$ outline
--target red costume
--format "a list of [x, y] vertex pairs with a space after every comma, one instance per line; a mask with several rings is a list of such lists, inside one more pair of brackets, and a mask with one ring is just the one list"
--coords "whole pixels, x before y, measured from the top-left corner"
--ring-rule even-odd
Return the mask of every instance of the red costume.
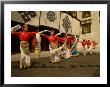
[[75, 37], [69, 36], [67, 38], [69, 43], [70, 42], [72, 42], [70, 43], [75, 42], [76, 38], [75, 40]]
[[30, 39], [28, 38], [34, 35], [36, 35], [36, 32], [11, 32], [12, 35], [19, 35], [20, 37], [19, 36], [21, 42], [22, 41], [28, 41]]
[[60, 41], [64, 41], [62, 42], [67, 41], [65, 42], [69, 43], [72, 42], [70, 43], [75, 42], [76, 39], [74, 37], [70, 36], [65, 36], [67, 37], [60, 38]]
[[93, 42], [93, 47], [95, 47], [98, 43], [97, 44], [94, 40]]
[[82, 46], [85, 46], [87, 44], [87, 40], [85, 38], [82, 42], [80, 41], [82, 44]]
[[63, 41], [63, 39], [58, 37], [57, 35], [52, 36], [44, 35], [42, 36], [46, 37], [49, 41], [49, 42], [62, 41]]
[[87, 40], [87, 42], [86, 42], [88, 46], [90, 46], [92, 42], [89, 41], [91, 40]]
[[58, 47], [58, 41], [64, 42], [63, 41], [63, 39], [58, 37], [57, 35], [52, 36], [44, 35], [42, 35], [48, 39], [50, 44], [49, 45], [51, 49], [57, 49]]
[[[20, 63], [20, 67], [21, 69], [24, 65], [24, 67], [27, 66], [27, 67], [31, 66], [30, 62], [30, 58], [29, 53], [30, 55], [29, 46], [29, 42], [28, 41], [31, 36], [36, 35], [36, 32], [11, 32], [12, 35], [18, 35], [20, 39], [20, 48], [21, 54]], [[25, 63], [24, 64], [24, 62], [25, 62]]]

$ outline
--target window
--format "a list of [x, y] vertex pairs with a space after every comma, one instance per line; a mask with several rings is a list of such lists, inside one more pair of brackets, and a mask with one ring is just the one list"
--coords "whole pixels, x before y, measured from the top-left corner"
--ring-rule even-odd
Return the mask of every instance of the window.
[[82, 25], [82, 34], [91, 33], [91, 24], [89, 23], [87, 24]]
[[82, 14], [82, 18], [86, 18], [91, 16], [91, 12], [89, 11], [83, 11]]

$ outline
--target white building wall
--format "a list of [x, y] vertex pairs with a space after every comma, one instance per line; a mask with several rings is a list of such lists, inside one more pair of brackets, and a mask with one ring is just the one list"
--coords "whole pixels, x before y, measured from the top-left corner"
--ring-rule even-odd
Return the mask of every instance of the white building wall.
[[82, 29], [80, 25], [80, 21], [79, 21], [74, 18], [72, 20], [73, 25], [72, 23], [72, 29], [73, 27], [72, 31], [72, 35], [80, 35], [81, 33], [81, 29]]
[[[96, 41], [97, 43], [98, 41], [98, 45], [96, 51], [96, 52], [100, 52], [100, 29], [99, 16], [99, 12], [97, 11], [91, 11], [91, 17], [81, 19], [83, 20], [92, 19], [91, 22], [92, 22], [91, 27], [91, 33], [83, 34], [80, 35], [80, 39], [79, 39], [81, 42], [84, 37], [85, 39], [85, 35], [87, 39], [91, 38], [91, 39]], [[78, 50], [81, 51], [82, 47], [80, 42], [78, 45]], [[80, 17], [82, 14], [83, 13], [80, 13]], [[81, 30], [82, 32], [82, 29]]]
[[91, 26], [92, 38], [94, 40], [97, 42], [98, 42], [98, 47], [96, 51], [99, 52], [100, 52], [100, 29], [99, 16], [99, 12], [97, 11], [92, 11], [91, 14], [92, 22]]
[[77, 11], [77, 18], [80, 20], [82, 20], [82, 11]]

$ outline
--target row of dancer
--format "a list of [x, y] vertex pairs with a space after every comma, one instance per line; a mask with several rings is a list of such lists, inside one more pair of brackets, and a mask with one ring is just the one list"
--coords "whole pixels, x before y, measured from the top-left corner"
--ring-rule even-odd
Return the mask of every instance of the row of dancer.
[[79, 41], [82, 45], [82, 53], [83, 55], [96, 53], [96, 49], [98, 45], [98, 44], [95, 40], [89, 39], [84, 38], [83, 41]]
[[[60, 38], [57, 36], [62, 34], [63, 33], [59, 33], [55, 35], [53, 30], [51, 31], [50, 32], [50, 36], [44, 35], [42, 35], [48, 39], [50, 44], [49, 43], [50, 55], [51, 53], [50, 58], [52, 59], [49, 61], [53, 63], [60, 62], [61, 58], [62, 57], [66, 59], [68, 59], [73, 55], [74, 56], [78, 56], [79, 54], [79, 52], [77, 52], [77, 44], [79, 39], [78, 35], [77, 37], [72, 36], [68, 36], [68, 34], [65, 34], [65, 36], [61, 38]], [[58, 43], [59, 41], [63, 43], [63, 45], [59, 46]]]
[[[28, 25], [26, 24], [24, 25], [22, 26], [24, 27], [22, 27], [19, 25], [18, 25], [14, 27], [12, 27], [12, 30], [11, 34], [16, 35], [18, 35], [20, 39], [20, 49], [21, 53], [20, 64], [20, 68], [26, 67], [30, 67], [31, 65], [30, 57], [29, 53], [30, 55], [29, 47], [29, 43], [28, 41], [31, 36], [34, 36], [36, 38], [35, 43], [36, 41], [35, 50], [36, 58], [38, 59], [40, 57], [41, 49], [41, 39], [40, 35], [42, 35], [49, 40], [49, 46], [50, 54], [50, 58], [49, 62], [50, 62], [54, 63], [59, 62], [61, 61], [61, 57], [66, 58], [64, 59], [68, 59], [72, 56], [78, 56], [79, 54], [79, 52], [77, 50], [77, 44], [80, 42], [81, 42], [84, 47], [84, 49], [85, 51], [85, 46], [84, 46], [85, 44], [84, 45], [85, 41], [83, 39], [82, 43], [80, 40], [79, 42], [79, 35], [72, 36], [68, 36], [66, 33], [65, 36], [61, 38], [59, 38], [59, 34], [60, 35], [63, 33], [54, 34], [54, 33], [53, 29], [52, 31], [46, 30], [39, 32], [28, 32]], [[50, 36], [43, 34], [45, 32], [50, 32]], [[22, 28], [22, 31], [18, 32], [16, 32], [16, 30], [20, 29]], [[62, 44], [60, 47], [58, 43], [58, 42], [62, 42]], [[85, 53], [85, 52], [86, 51], [82, 52]], [[87, 40], [86, 43], [87, 45]]]
[[[98, 43], [96, 43], [93, 39], [92, 41], [90, 40], [85, 39], [81, 42], [80, 40], [79, 42], [80, 35], [76, 35], [70, 36], [67, 34], [65, 34], [65, 36], [61, 38], [60, 38], [57, 36], [62, 34], [60, 33], [55, 35], [53, 29], [50, 33], [50, 36], [44, 35], [42, 36], [45, 36], [49, 41], [50, 42], [49, 47], [51, 55], [50, 58], [51, 58], [51, 62], [53, 63], [60, 62], [61, 58], [61, 56], [66, 59], [72, 58], [70, 57], [73, 56], [75, 57], [79, 55], [78, 49], [77, 51], [77, 44], [80, 43], [82, 44], [83, 50], [82, 52], [79, 52], [84, 54], [85, 55], [88, 53], [93, 54], [91, 53], [95, 52], [96, 46]], [[59, 47], [58, 45], [58, 41], [63, 42], [63, 45]]]
[[[49, 30], [45, 30], [40, 32], [28, 32], [28, 25], [26, 24], [21, 27], [20, 25], [15, 26], [11, 28], [12, 30], [11, 34], [13, 35], [17, 35], [19, 37], [20, 41], [20, 49], [21, 53], [20, 64], [20, 68], [26, 67], [30, 67], [31, 66], [30, 55], [29, 47], [29, 43], [28, 41], [30, 37], [35, 36], [36, 36], [36, 45], [35, 50], [36, 58], [39, 58], [41, 49], [41, 39], [40, 35], [42, 35], [47, 38], [48, 38], [49, 42], [50, 42], [49, 47], [51, 55], [51, 60], [53, 64], [53, 62], [57, 62], [59, 61], [59, 57], [55, 57], [59, 55], [56, 55], [56, 51], [58, 54], [58, 50], [60, 49], [60, 50], [65, 46], [66, 42], [65, 41], [65, 45], [64, 43], [60, 48], [58, 48], [58, 41], [64, 41], [63, 39], [58, 37], [58, 35], [62, 34], [60, 33], [59, 33], [55, 35], [54, 36], [54, 31], [49, 31], [51, 35], [49, 36], [43, 34], [41, 33], [46, 32]], [[21, 29], [23, 30], [19, 32], [15, 32], [19, 29]]]

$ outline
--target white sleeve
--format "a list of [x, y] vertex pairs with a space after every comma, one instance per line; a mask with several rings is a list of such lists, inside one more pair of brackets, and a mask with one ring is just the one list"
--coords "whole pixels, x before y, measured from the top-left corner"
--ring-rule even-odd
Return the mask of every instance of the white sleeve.
[[50, 30], [45, 30], [42, 32], [46, 32]]
[[62, 34], [62, 32], [59, 33], [55, 35], [57, 35], [57, 36]]
[[11, 28], [11, 31], [15, 31], [21, 28], [21, 26], [19, 24]]
[[43, 30], [45, 31], [40, 31], [39, 34], [41, 34], [41, 33], [49, 31], [50, 30]]

